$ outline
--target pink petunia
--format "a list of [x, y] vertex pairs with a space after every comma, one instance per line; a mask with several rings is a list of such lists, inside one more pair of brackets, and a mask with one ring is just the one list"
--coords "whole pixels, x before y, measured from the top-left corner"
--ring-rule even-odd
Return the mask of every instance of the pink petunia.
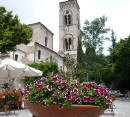
[[68, 100], [71, 100], [72, 96], [70, 95], [66, 96], [67, 101]]
[[54, 103], [54, 99], [51, 97], [50, 96], [50, 100], [53, 104]]
[[94, 103], [96, 101], [96, 97], [94, 97], [92, 99]]
[[41, 91], [44, 87], [42, 85], [38, 85], [38, 87]]
[[59, 79], [57, 77], [53, 77], [52, 80], [52, 82], [55, 82]]
[[72, 101], [74, 103], [76, 100], [75, 96]]
[[74, 88], [73, 91], [74, 93], [78, 93], [78, 89], [76, 88]]
[[54, 90], [53, 89], [51, 85], [47, 85], [47, 89], [50, 91]]
[[112, 104], [112, 99], [111, 98], [107, 100], [106, 103], [107, 104]]
[[81, 101], [80, 98], [77, 98], [77, 102], [79, 105]]
[[84, 96], [83, 101], [86, 102], [90, 102], [90, 97], [88, 96]]
[[85, 88], [84, 87], [83, 92], [88, 92], [88, 90], [89, 89]]
[[42, 103], [42, 106], [46, 107], [44, 106], [46, 106], [46, 102], [44, 100]]
[[37, 96], [35, 97], [36, 101], [36, 102], [40, 102], [40, 98]]
[[77, 97], [77, 93], [75, 93], [74, 92], [73, 97]]
[[53, 96], [54, 94], [54, 96], [58, 96], [59, 93], [58, 92], [54, 92]]
[[65, 98], [66, 98], [66, 97], [65, 93], [62, 93], [62, 97]]
[[64, 105], [60, 103], [59, 105], [58, 103], [58, 108], [61, 109], [63, 109]]

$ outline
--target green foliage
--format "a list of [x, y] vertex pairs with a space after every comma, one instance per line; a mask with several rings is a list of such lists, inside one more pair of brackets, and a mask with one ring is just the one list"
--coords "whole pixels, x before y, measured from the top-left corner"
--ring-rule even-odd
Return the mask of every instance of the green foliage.
[[0, 52], [3, 53], [7, 53], [9, 51], [14, 51], [16, 46], [16, 45], [23, 44], [28, 44], [30, 41], [31, 36], [32, 38], [32, 31], [31, 27], [28, 26], [24, 24], [21, 24], [19, 20], [17, 15], [13, 16], [12, 13], [12, 11], [5, 11], [7, 10], [3, 7], [0, 7]]
[[[44, 62], [41, 61], [40, 63], [34, 63], [29, 65], [29, 66], [39, 70], [43, 72], [43, 77], [44, 77], [51, 74], [52, 72], [59, 73], [59, 70], [58, 65], [55, 61], [54, 63], [54, 60], [50, 57], [49, 61], [48, 59]], [[37, 77], [26, 77], [25, 79], [25, 83], [28, 84], [33, 83], [36, 78], [37, 80]]]
[[116, 45], [117, 36], [115, 34], [113, 30], [111, 32], [111, 40], [110, 38], [111, 44], [112, 42], [110, 49], [109, 47], [110, 54], [112, 51], [112, 49], [114, 49]]
[[101, 54], [103, 49], [102, 45], [104, 40], [109, 39], [103, 35], [106, 34], [109, 30], [110, 29], [105, 27], [105, 22], [106, 24], [107, 18], [104, 16], [102, 16], [102, 17], [94, 19], [94, 20], [90, 22], [87, 20], [86, 19], [85, 24], [83, 28], [83, 35], [85, 47], [89, 44], [92, 48], [93, 46], [93, 48], [96, 53], [97, 54]]
[[[75, 59], [69, 56], [67, 56], [66, 59], [65, 65], [67, 69], [66, 74], [69, 78], [70, 76], [74, 79], [78, 79], [80, 82], [85, 81], [86, 81], [86, 71], [83, 66], [83, 63], [76, 62]], [[85, 61], [80, 61], [83, 62]]]
[[[116, 46], [112, 51], [112, 53], [110, 57], [111, 57], [111, 60], [114, 64], [114, 70], [115, 74], [118, 74], [117, 78], [120, 80], [117, 82], [121, 82], [124, 83], [123, 82], [127, 84], [127, 85], [129, 84], [125, 81], [129, 81], [130, 80], [129, 75], [130, 77], [130, 35], [129, 37], [124, 39], [120, 40], [121, 41], [117, 43]], [[127, 86], [123, 84], [123, 85], [122, 85], [124, 89], [127, 87]], [[124, 78], [124, 82], [123, 80]], [[122, 83], [118, 83], [120, 84]], [[129, 88], [130, 90], [130, 87]]]
[[123, 40], [120, 40], [119, 44], [118, 42], [116, 46], [112, 51], [111, 58], [111, 60], [114, 64], [115, 62], [115, 68], [116, 72], [117, 72], [119, 73], [121, 77], [126, 77], [130, 76], [130, 71], [129, 73], [130, 67], [130, 35], [129, 37]]
[[67, 70], [66, 73], [67, 76], [72, 76], [74, 79], [75, 74], [74, 73], [76, 67], [76, 63], [75, 59], [69, 56], [68, 55], [65, 59], [65, 65]]
[[82, 41], [81, 34], [78, 39], [78, 43], [77, 52], [77, 62], [81, 64], [83, 63], [83, 58], [84, 54], [83, 56], [82, 43]]

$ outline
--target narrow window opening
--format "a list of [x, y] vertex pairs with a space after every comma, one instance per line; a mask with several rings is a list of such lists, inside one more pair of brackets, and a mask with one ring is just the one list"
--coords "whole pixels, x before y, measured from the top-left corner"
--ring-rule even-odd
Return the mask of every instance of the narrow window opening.
[[71, 15], [68, 15], [68, 23], [70, 26], [71, 22]]
[[71, 38], [69, 38], [69, 50], [71, 50], [72, 49]]
[[65, 40], [65, 44], [66, 52], [68, 49], [68, 43], [66, 38]]
[[38, 59], [42, 58], [41, 57], [41, 52], [42, 51], [38, 50]]
[[47, 47], [48, 43], [48, 39], [49, 38], [45, 37], [45, 47]]
[[19, 55], [15, 54], [15, 61], [18, 61], [18, 56]]

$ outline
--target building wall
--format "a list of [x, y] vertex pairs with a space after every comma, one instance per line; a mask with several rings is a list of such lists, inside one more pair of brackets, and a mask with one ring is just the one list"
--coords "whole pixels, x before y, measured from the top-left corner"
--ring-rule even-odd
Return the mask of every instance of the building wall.
[[[55, 61], [56, 62], [57, 62], [60, 70], [62, 68], [63, 71], [64, 67], [64, 58], [59, 55], [55, 52], [50, 49], [47, 48], [37, 43], [35, 45], [35, 61], [36, 63], [41, 61], [45, 61], [46, 59], [51, 57], [52, 55], [52, 57]], [[38, 59], [38, 52], [40, 49], [41, 53], [40, 59]]]
[[33, 32], [32, 36], [31, 41], [29, 44], [25, 45], [26, 44], [21, 44], [16, 46], [16, 50], [15, 52], [11, 52], [10, 55], [12, 59], [16, 59], [14, 58], [14, 54], [17, 54], [18, 56], [18, 61], [23, 63], [26, 64], [30, 64], [34, 62], [35, 62], [35, 42], [36, 42], [42, 45], [43, 46], [45, 46], [45, 37], [47, 37], [48, 41], [47, 49], [48, 48], [52, 50], [53, 48], [53, 33], [42, 24], [39, 21], [38, 23], [30, 24], [30, 25], [32, 28]]
[[30, 25], [31, 26], [33, 30], [32, 41], [35, 42], [39, 43], [44, 46], [45, 46], [45, 39], [47, 36], [48, 42], [47, 46], [49, 49], [53, 49], [53, 33], [48, 30], [43, 24], [39, 23], [35, 23]]

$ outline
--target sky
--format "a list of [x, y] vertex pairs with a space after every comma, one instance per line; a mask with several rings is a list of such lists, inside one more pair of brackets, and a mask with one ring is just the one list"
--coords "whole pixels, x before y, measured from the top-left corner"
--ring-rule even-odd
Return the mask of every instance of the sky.
[[[5, 6], [8, 11], [12, 10], [14, 15], [18, 15], [21, 22], [27, 24], [31, 24], [39, 21], [42, 23], [49, 29], [54, 33], [54, 44], [53, 42], [54, 51], [58, 52], [59, 48], [59, 2], [66, 1], [64, 0], [0, 0], [0, 6]], [[86, 19], [90, 21], [91, 21], [95, 18], [98, 18], [104, 15], [108, 17], [106, 24], [107, 27], [112, 28], [117, 36], [118, 40], [118, 42], [121, 37], [122, 39], [128, 37], [129, 34], [130, 36], [130, 0], [77, 0], [79, 4], [80, 8], [80, 12], [81, 28], [82, 28]], [[105, 43], [106, 46], [103, 47], [108, 47], [107, 46], [109, 42], [105, 42]], [[109, 53], [106, 50], [108, 49], [106, 48], [105, 49], [105, 54]]]

